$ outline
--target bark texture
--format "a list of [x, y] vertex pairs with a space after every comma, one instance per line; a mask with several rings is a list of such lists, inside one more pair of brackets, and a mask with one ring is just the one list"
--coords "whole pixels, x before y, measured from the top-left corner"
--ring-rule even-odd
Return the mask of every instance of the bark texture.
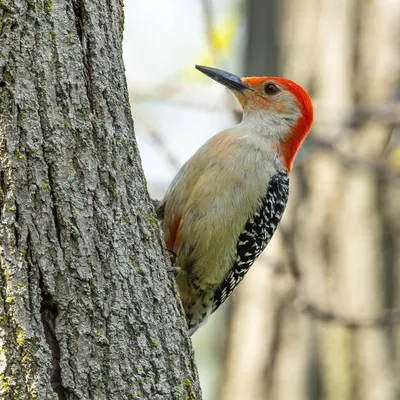
[[201, 397], [193, 354], [174, 283], [167, 276], [158, 226], [148, 195], [135, 140], [122, 58], [123, 1], [97, 0], [1, 0], [0, 5], [0, 232], [1, 247], [0, 268], [0, 393], [1, 399], [105, 399], [197, 399]]
[[[400, 188], [389, 163], [394, 124], [386, 121], [382, 106], [393, 101], [400, 76], [399, 42], [400, 10], [397, 2], [316, 0], [300, 2], [293, 0], [263, 2], [254, 0], [250, 4], [258, 5], [258, 20], [263, 9], [277, 9], [274, 20], [277, 44], [268, 37], [255, 35], [256, 27], [251, 25], [249, 47], [257, 46], [257, 40], [266, 41], [267, 45], [256, 47], [257, 51], [272, 51], [278, 47], [281, 53], [275, 54], [278, 65], [271, 65], [271, 56], [258, 57], [265, 65], [256, 67], [250, 61], [244, 75], [269, 74], [271, 70], [297, 81], [312, 91], [316, 107], [316, 118], [312, 134], [299, 156], [292, 172], [289, 204], [279, 231], [258, 266], [254, 266], [238, 289], [231, 317], [230, 336], [227, 347], [226, 373], [220, 399], [285, 400], [394, 400], [399, 398], [399, 327], [378, 325], [371, 328], [344, 326], [342, 320], [362, 321], [381, 315], [387, 308], [399, 308], [400, 234]], [[302, 298], [322, 309], [343, 317], [328, 325], [309, 315], [299, 313], [298, 308], [281, 296], [294, 286]], [[250, 373], [245, 360], [252, 363]]]

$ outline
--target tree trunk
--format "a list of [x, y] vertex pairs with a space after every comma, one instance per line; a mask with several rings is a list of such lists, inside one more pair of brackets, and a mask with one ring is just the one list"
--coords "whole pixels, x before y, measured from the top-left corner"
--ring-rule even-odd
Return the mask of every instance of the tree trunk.
[[123, 1], [89, 0], [6, 1], [0, 1], [0, 198], [1, 202], [0, 315], [0, 398], [5, 399], [114, 399], [199, 399], [201, 395], [193, 354], [175, 285], [167, 276], [158, 225], [148, 195], [135, 140], [122, 58]]
[[[400, 75], [399, 61], [399, 7], [396, 2], [317, 0], [298, 1], [294, 0], [264, 2], [282, 4], [274, 18], [281, 54], [275, 54], [280, 60], [279, 74], [295, 80], [313, 91], [316, 109], [316, 118], [312, 134], [299, 155], [292, 172], [289, 203], [282, 224], [264, 256], [265, 260], [252, 268], [238, 289], [232, 312], [222, 399], [283, 400], [393, 400], [399, 397], [398, 370], [400, 366], [398, 357], [399, 329], [376, 324], [373, 329], [343, 326], [339, 317], [330, 326], [301, 313], [281, 296], [288, 288], [295, 286], [302, 298], [321, 309], [329, 310], [352, 321], [366, 321], [381, 314], [385, 308], [400, 308], [398, 282], [400, 251], [400, 188], [381, 165], [387, 165], [387, 149], [393, 127], [388, 123], [359, 120], [350, 125], [347, 117], [359, 115], [354, 109], [371, 110], [391, 101]], [[272, 46], [259, 46], [249, 36], [248, 44], [260, 52], [272, 50]], [[312, 147], [313, 139], [332, 143], [330, 147]], [[248, 354], [254, 355], [250, 374], [244, 360]], [[246, 74], [253, 74], [253, 63], [249, 62]], [[268, 62], [264, 67], [265, 74], [271, 74]], [[258, 19], [263, 20], [261, 8], [258, 8]], [[269, 56], [259, 56], [259, 60], [270, 60]], [[301, 282], [293, 283], [298, 273]], [[253, 24], [250, 31], [257, 31]]]

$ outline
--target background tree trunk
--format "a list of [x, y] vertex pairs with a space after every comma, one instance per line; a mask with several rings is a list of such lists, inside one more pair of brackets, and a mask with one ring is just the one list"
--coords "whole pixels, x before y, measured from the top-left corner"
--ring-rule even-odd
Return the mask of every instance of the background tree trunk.
[[148, 196], [134, 135], [122, 58], [123, 3], [102, 0], [12, 1], [0, 1], [0, 162], [1, 212], [0, 237], [1, 243], [0, 274], [0, 398], [5, 399], [186, 399], [199, 399], [201, 395], [190, 341], [185, 333], [186, 328], [174, 283], [167, 276], [158, 226]]
[[[294, 287], [307, 302], [355, 321], [365, 320], [381, 314], [384, 309], [399, 307], [398, 279], [400, 254], [400, 188], [387, 167], [393, 126], [390, 122], [375, 121], [382, 105], [392, 101], [400, 75], [399, 62], [400, 16], [395, 2], [316, 0], [301, 2], [294, 0], [260, 2], [252, 0], [250, 4], [250, 29], [248, 54], [274, 51], [275, 60], [279, 61], [278, 74], [295, 80], [312, 90], [317, 115], [312, 136], [299, 156], [291, 176], [291, 195], [282, 226], [258, 265], [254, 266], [237, 290], [231, 313], [224, 382], [220, 399], [321, 400], [393, 400], [399, 397], [398, 370], [400, 366], [398, 354], [399, 332], [397, 327], [354, 328], [343, 326], [336, 319], [336, 324], [328, 325], [302, 313], [282, 296]], [[270, 66], [271, 55], [258, 55], [261, 65], [255, 66], [254, 59], [246, 64], [244, 75], [271, 74], [277, 70]], [[270, 15], [262, 17], [263, 7], [277, 11], [272, 18], [278, 44], [271, 46], [261, 24], [258, 33], [256, 21], [272, 20]], [[253, 20], [251, 11], [258, 3], [257, 19]], [[326, 141], [334, 146], [321, 146]]]

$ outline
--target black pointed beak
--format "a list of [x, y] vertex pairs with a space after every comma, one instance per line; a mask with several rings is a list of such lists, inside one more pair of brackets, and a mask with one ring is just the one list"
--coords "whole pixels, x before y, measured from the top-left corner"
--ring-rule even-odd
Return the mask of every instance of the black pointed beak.
[[197, 65], [196, 64], [195, 68], [214, 80], [220, 83], [228, 88], [233, 89], [238, 91], [242, 91], [250, 87], [244, 83], [241, 78], [235, 75], [215, 68]]

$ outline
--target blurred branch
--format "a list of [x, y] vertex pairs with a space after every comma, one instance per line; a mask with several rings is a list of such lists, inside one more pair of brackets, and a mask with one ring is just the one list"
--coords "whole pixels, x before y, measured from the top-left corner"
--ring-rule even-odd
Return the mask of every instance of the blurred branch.
[[388, 326], [398, 324], [400, 323], [400, 310], [394, 309], [386, 310], [379, 316], [372, 318], [360, 319], [356, 317], [351, 317], [338, 314], [328, 310], [322, 310], [298, 297], [296, 297], [293, 303], [295, 307], [299, 312], [308, 314], [312, 317], [326, 323], [334, 323], [339, 324], [351, 329], [360, 328], [379, 328], [383, 326]]
[[[357, 168], [363, 168], [380, 177], [387, 179], [396, 180], [400, 179], [400, 172], [396, 172], [390, 167], [385, 159], [378, 160], [376, 159], [372, 160], [364, 157], [356, 156], [343, 152], [334, 145], [333, 141], [329, 141], [310, 136], [307, 140], [308, 146], [312, 148], [309, 152], [310, 156], [314, 150], [329, 151], [345, 167], [350, 169]], [[301, 163], [305, 163], [303, 159]]]
[[170, 151], [161, 134], [157, 130], [154, 126], [152, 126], [150, 122], [141, 117], [136, 115], [136, 118], [144, 125], [146, 133], [161, 151], [168, 162], [177, 172], [181, 166], [181, 164], [171, 151]]
[[388, 309], [378, 316], [369, 318], [359, 318], [355, 316], [350, 316], [335, 312], [331, 310], [326, 310], [322, 309], [303, 298], [300, 294], [301, 290], [301, 273], [294, 265], [292, 261], [289, 261], [289, 269], [285, 268], [284, 264], [280, 262], [268, 259], [268, 265], [272, 267], [274, 273], [279, 276], [285, 275], [290, 281], [290, 283], [286, 282], [284, 293], [282, 296], [287, 303], [292, 303], [296, 310], [301, 313], [306, 314], [315, 319], [325, 323], [333, 323], [338, 324], [350, 329], [365, 328], [378, 328], [400, 324], [400, 309]]
[[148, 94], [140, 93], [132, 93], [132, 96], [136, 103], [141, 102], [162, 102], [168, 103], [174, 105], [197, 108], [206, 110], [211, 112], [228, 112], [231, 110], [227, 107], [219, 104], [215, 104], [215, 102], [210, 102], [210, 98], [205, 98], [203, 102], [198, 101], [194, 101], [187, 99], [179, 99], [166, 96], [161, 93]]
[[359, 107], [354, 110], [345, 120], [346, 124], [350, 127], [358, 127], [360, 123], [367, 121], [375, 121], [389, 123], [400, 123], [400, 102], [396, 101], [392, 101], [384, 104], [366, 107]]

